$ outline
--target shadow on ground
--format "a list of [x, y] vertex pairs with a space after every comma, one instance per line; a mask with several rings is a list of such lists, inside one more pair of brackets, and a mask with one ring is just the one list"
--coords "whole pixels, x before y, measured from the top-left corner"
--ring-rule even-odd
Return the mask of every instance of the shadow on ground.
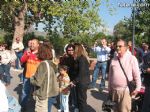
[[104, 92], [94, 91], [96, 90], [91, 90], [91, 95], [95, 98], [99, 100], [104, 101], [107, 99], [108, 95], [108, 93]]
[[[25, 111], [22, 112], [34, 112], [34, 108], [35, 102], [33, 98], [32, 99], [32, 95], [30, 95], [28, 102], [26, 108], [27, 106], [27, 110]], [[13, 90], [16, 91], [17, 95], [18, 95], [18, 99], [19, 103], [21, 103], [22, 89], [23, 85], [22, 87], [22, 84], [18, 84], [18, 86]]]

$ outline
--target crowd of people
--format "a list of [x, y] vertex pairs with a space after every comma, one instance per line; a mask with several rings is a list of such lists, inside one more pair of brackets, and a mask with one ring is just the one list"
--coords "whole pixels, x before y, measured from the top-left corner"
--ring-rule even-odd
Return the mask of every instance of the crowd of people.
[[[60, 112], [62, 111], [67, 112], [71, 111], [76, 112], [87, 112], [87, 90], [90, 89], [99, 90], [100, 92], [106, 89], [106, 81], [108, 77], [108, 86], [109, 96], [118, 104], [113, 108], [115, 112], [130, 112], [132, 107], [132, 97], [136, 96], [140, 90], [143, 83], [145, 87], [145, 98], [143, 103], [143, 107], [141, 112], [150, 112], [150, 96], [149, 98], [150, 90], [150, 76], [149, 78], [150, 70], [150, 57], [149, 48], [148, 44], [144, 43], [143, 42], [142, 47], [135, 47], [133, 53], [132, 48], [132, 42], [130, 41], [127, 43], [125, 40], [121, 39], [114, 43], [115, 42], [108, 43], [106, 38], [102, 38], [96, 41], [91, 49], [97, 56], [97, 61], [94, 70], [93, 74], [90, 74], [89, 65], [90, 67], [90, 59], [87, 51], [83, 44], [79, 43], [74, 43], [72, 42], [66, 45], [64, 49], [64, 54], [57, 61], [55, 51], [51, 43], [47, 40], [42, 41], [42, 42], [35, 38], [28, 41], [28, 48], [23, 48], [25, 47], [18, 36], [15, 41], [12, 45], [12, 51], [8, 50], [6, 43], [0, 44], [0, 84], [4, 92], [5, 90], [5, 86], [9, 86], [11, 82], [11, 76], [10, 72], [11, 64], [15, 59], [15, 69], [22, 69], [23, 67], [23, 72], [21, 76], [21, 81], [23, 81], [23, 84], [20, 104], [22, 108], [21, 109], [22, 112], [26, 112], [28, 107], [27, 106], [30, 97], [32, 96], [35, 102], [35, 106], [34, 108], [35, 112], [51, 112], [51, 107], [54, 101], [59, 95], [59, 101], [56, 101], [59, 103], [58, 110]], [[127, 77], [129, 81], [135, 80], [136, 86], [135, 90], [131, 94], [128, 86]], [[96, 83], [100, 73], [101, 73], [101, 80], [97, 89]], [[7, 112], [8, 108], [8, 102], [7, 104], [2, 112]], [[140, 66], [142, 69], [144, 82], [141, 77]], [[3, 93], [3, 96], [0, 95], [0, 98], [5, 97]], [[90, 79], [90, 75], [92, 75], [92, 79]], [[7, 99], [2, 98], [6, 101]]]

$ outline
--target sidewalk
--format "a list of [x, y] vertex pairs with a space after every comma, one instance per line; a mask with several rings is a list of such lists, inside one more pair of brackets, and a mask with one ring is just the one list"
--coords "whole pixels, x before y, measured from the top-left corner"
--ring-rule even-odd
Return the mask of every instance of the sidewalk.
[[[87, 93], [87, 102], [88, 106], [87, 108], [87, 112], [102, 112], [101, 108], [102, 104], [102, 103], [107, 97], [107, 91], [104, 91], [100, 93], [99, 91], [92, 90], [88, 90]], [[19, 77], [18, 75], [23, 72], [21, 70], [19, 71], [15, 71], [12, 67], [11, 69], [11, 73], [12, 77], [11, 81], [11, 85], [7, 87], [7, 88], [11, 95], [14, 95], [18, 100], [20, 99], [22, 86], [20, 83], [19, 85], [20, 81]], [[33, 108], [34, 104], [31, 102], [29, 102], [28, 107], [29, 107], [27, 112], [34, 112]], [[52, 112], [57, 112], [57, 109], [54, 105], [52, 108]], [[99, 79], [98, 82], [99, 84]]]

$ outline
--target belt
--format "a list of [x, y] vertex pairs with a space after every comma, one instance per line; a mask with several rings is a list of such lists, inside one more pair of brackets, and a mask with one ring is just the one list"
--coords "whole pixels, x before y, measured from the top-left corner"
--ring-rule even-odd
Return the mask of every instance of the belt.
[[96, 61], [99, 63], [103, 63], [109, 61], [107, 60], [105, 61]]

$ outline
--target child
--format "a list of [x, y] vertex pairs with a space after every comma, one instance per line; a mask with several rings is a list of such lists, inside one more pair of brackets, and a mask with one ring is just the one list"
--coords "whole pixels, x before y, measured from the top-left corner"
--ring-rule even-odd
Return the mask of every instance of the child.
[[0, 81], [0, 112], [8, 112], [8, 102], [6, 92], [6, 88], [4, 84], [3, 84], [1, 80]]
[[62, 66], [61, 65], [59, 69], [60, 75], [58, 77], [59, 84], [60, 90], [60, 110], [59, 111], [69, 112], [69, 107], [68, 103], [70, 91], [70, 79], [67, 73], [67, 68], [68, 70], [67, 66], [63, 65]]

